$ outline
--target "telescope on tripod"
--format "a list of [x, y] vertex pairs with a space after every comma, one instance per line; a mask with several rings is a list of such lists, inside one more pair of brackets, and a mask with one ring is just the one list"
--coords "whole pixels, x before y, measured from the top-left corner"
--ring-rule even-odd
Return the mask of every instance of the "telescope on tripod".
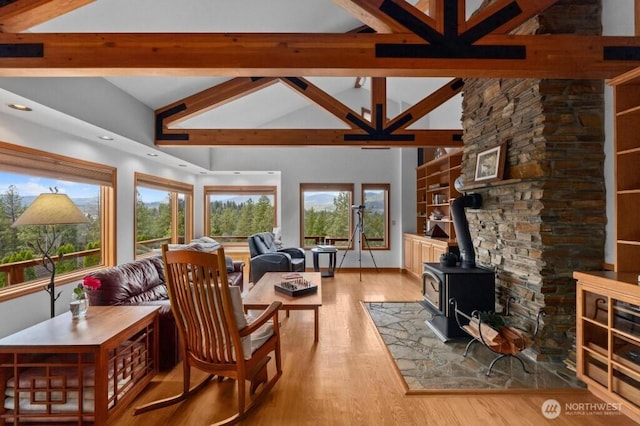
[[349, 249], [354, 240], [356, 233], [358, 234], [358, 258], [360, 277], [360, 281], [362, 281], [362, 244], [363, 240], [371, 256], [372, 261], [376, 269], [376, 272], [379, 272], [371, 249], [366, 234], [364, 224], [364, 219], [365, 205], [352, 205], [351, 209], [355, 211], [358, 217], [358, 221], [349, 240], [339, 266], [338, 267], [338, 271], [339, 271], [343, 263]]

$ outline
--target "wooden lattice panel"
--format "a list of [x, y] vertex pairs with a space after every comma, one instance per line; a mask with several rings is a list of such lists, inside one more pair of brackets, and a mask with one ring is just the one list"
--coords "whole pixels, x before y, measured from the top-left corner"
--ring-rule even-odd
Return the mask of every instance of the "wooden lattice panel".
[[[11, 350], [0, 345], [0, 391], [3, 396], [3, 403], [0, 407], [0, 425], [9, 424], [63, 422], [104, 424], [112, 414], [126, 406], [149, 381], [157, 371], [157, 309], [140, 311], [133, 316], [144, 319], [128, 325], [124, 322], [120, 330], [114, 328], [101, 344], [68, 344], [61, 346], [42, 345], [38, 347], [17, 347]], [[97, 339], [105, 338], [99, 332], [108, 325], [100, 325], [101, 329], [96, 328]], [[130, 313], [130, 307], [125, 307], [123, 312]], [[86, 336], [77, 340], [92, 339]], [[118, 307], [103, 307], [108, 310]]]

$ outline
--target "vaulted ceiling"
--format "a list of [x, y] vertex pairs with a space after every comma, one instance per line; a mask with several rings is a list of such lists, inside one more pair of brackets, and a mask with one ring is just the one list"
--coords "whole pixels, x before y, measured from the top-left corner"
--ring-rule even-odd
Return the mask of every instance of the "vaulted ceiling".
[[[633, 37], [605, 37], [570, 35], [519, 36], [508, 33], [558, 0], [497, 0], [477, 14], [471, 14], [480, 1], [450, 0], [249, 0], [187, 1], [151, 0], [95, 2], [90, 0], [13, 0], [0, 3], [0, 76], [103, 76], [156, 110], [156, 145], [161, 146], [203, 146], [286, 145], [453, 146], [461, 143], [461, 129], [415, 129], [411, 125], [463, 90], [461, 77], [609, 78], [636, 67], [640, 58], [640, 39]], [[230, 106], [259, 100], [268, 92], [271, 104], [284, 104], [291, 96], [304, 105], [312, 104], [332, 117], [335, 127], [266, 129], [278, 107], [262, 106], [263, 119], [251, 119]], [[366, 77], [370, 115], [340, 100], [339, 93], [353, 89], [358, 78]], [[233, 112], [225, 122], [242, 122], [250, 128], [205, 124], [213, 112]], [[408, 96], [396, 91], [399, 81], [412, 80]], [[389, 100], [404, 104], [400, 111], [390, 111]], [[434, 80], [425, 91], [416, 80]], [[275, 113], [291, 113], [286, 107]]]

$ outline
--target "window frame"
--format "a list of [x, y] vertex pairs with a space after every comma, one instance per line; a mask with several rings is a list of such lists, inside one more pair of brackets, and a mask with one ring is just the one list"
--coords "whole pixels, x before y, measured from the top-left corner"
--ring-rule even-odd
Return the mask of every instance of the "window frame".
[[134, 234], [133, 238], [134, 258], [139, 259], [155, 255], [153, 252], [137, 255], [137, 213], [137, 201], [138, 186], [170, 193], [171, 217], [171, 234], [169, 243], [175, 244], [178, 243], [178, 219], [179, 215], [178, 204], [178, 194], [186, 195], [185, 206], [185, 244], [193, 239], [193, 225], [194, 219], [193, 215], [194, 185], [169, 179], [146, 174], [138, 172], [134, 172], [134, 219]]
[[[102, 268], [115, 265], [116, 259], [116, 193], [117, 171], [115, 167], [78, 159], [31, 148], [0, 141], [0, 165], [5, 171], [32, 176], [52, 178], [75, 182], [88, 182], [100, 185], [100, 209], [99, 213], [100, 221], [101, 257], [100, 263], [94, 266], [56, 275], [56, 285], [62, 285], [77, 281], [89, 273]], [[50, 277], [40, 279], [24, 283], [14, 284], [0, 290], [0, 302], [6, 301], [42, 291], [43, 286], [48, 284]]]
[[[353, 204], [354, 196], [354, 189], [355, 185], [352, 183], [300, 183], [300, 194], [299, 192], [300, 208], [299, 218], [300, 226], [300, 247], [307, 249], [313, 248], [315, 245], [305, 244], [304, 227], [305, 229], [304, 218], [305, 213], [304, 206], [304, 193], [308, 191], [344, 192], [348, 192], [350, 200], [349, 199], [350, 208]], [[342, 249], [353, 250], [354, 246], [352, 239], [354, 228], [353, 214], [348, 214], [348, 228], [347, 243], [343, 245], [332, 242], [323, 241], [323, 243], [331, 243], [337, 247]], [[351, 208], [349, 213], [352, 213]]]
[[[246, 238], [249, 236], [230, 236], [209, 235], [211, 228], [211, 220], [210, 195], [229, 194], [256, 195], [266, 195], [273, 196], [273, 206], [274, 210], [273, 227], [278, 227], [278, 195], [277, 186], [273, 185], [207, 185], [203, 187], [204, 204], [204, 225], [205, 235], [209, 236], [212, 238], [219, 239], [221, 243], [228, 247], [239, 246], [247, 246]], [[241, 242], [225, 242], [224, 240], [228, 238], [237, 238], [245, 237], [245, 241]]]
[[[384, 244], [380, 246], [373, 246], [369, 245], [370, 250], [390, 250], [390, 201], [390, 189], [391, 185], [387, 183], [361, 183], [361, 200], [363, 205], [366, 205], [365, 200], [365, 190], [381, 190], [385, 192], [384, 200], [385, 218], [385, 229]], [[364, 241], [361, 241], [362, 247], [365, 250]], [[365, 233], [366, 231], [366, 216], [365, 218]], [[366, 215], [366, 208], [365, 213]]]

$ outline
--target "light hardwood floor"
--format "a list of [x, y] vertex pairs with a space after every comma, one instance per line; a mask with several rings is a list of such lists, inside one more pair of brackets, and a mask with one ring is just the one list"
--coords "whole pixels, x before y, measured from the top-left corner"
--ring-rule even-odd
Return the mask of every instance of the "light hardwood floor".
[[[323, 278], [323, 305], [320, 309], [320, 340], [316, 345], [313, 341], [313, 314], [309, 311], [291, 311], [289, 319], [282, 313], [282, 338], [283, 376], [262, 405], [242, 424], [251, 425], [535, 425], [545, 424], [562, 425], [636, 424], [624, 416], [562, 415], [554, 420], [546, 420], [540, 411], [544, 400], [554, 398], [564, 407], [566, 403], [589, 403], [602, 402], [586, 391], [571, 393], [532, 393], [405, 396], [401, 379], [397, 376], [393, 364], [360, 301], [399, 301], [416, 300], [421, 297], [418, 280], [399, 273], [365, 271], [361, 282], [358, 271], [342, 271], [333, 278]], [[134, 406], [178, 393], [181, 388], [181, 364], [171, 371], [159, 375], [132, 405], [109, 423], [116, 426], [135, 425], [207, 425], [230, 414], [233, 409], [235, 384], [231, 381], [213, 382], [189, 401], [134, 417], [131, 413]]]

